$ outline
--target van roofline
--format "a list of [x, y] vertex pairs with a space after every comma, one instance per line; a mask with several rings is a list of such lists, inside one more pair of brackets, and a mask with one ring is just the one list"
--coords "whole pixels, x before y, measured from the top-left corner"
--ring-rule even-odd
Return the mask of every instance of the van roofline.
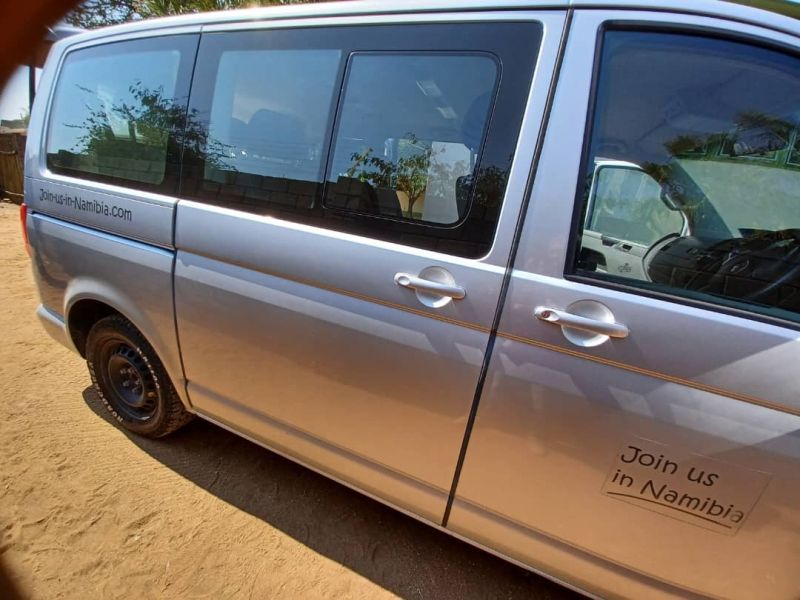
[[[181, 27], [271, 21], [313, 18], [379, 16], [431, 13], [481, 12], [511, 10], [609, 9], [663, 11], [700, 16], [721, 18], [764, 27], [800, 37], [800, 6], [778, 0], [693, 0], [690, 4], [683, 0], [413, 0], [350, 0], [345, 1], [272, 6], [188, 14], [142, 20], [90, 30], [67, 38], [66, 45], [112, 36]], [[770, 9], [753, 7], [755, 3], [769, 4]]]

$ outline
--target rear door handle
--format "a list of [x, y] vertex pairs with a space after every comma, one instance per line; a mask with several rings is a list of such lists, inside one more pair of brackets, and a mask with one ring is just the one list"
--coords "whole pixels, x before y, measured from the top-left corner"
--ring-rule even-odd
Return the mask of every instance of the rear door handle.
[[590, 333], [606, 336], [613, 338], [626, 338], [629, 334], [629, 330], [627, 326], [623, 324], [584, 317], [561, 310], [541, 306], [537, 306], [534, 311], [534, 314], [537, 319], [549, 323]]
[[400, 272], [394, 276], [395, 283], [400, 286], [418, 291], [430, 293], [455, 299], [463, 299], [466, 295], [465, 289], [459, 285], [453, 284], [442, 283], [423, 278], [406, 273]]

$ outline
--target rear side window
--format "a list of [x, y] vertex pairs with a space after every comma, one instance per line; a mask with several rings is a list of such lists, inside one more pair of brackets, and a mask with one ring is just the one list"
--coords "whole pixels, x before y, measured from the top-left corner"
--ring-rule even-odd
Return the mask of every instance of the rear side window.
[[190, 132], [183, 154], [181, 196], [209, 204], [466, 257], [486, 255], [493, 240], [543, 31], [539, 23], [457, 23], [222, 32], [204, 34], [200, 44], [189, 111]]
[[69, 53], [62, 67], [50, 115], [46, 150], [48, 168], [56, 173], [174, 194], [179, 153], [178, 139], [183, 129], [188, 98], [189, 70], [196, 46], [195, 36], [171, 37], [113, 43]]
[[800, 320], [800, 167], [797, 148], [800, 141], [800, 59], [786, 53], [738, 41], [670, 33], [615, 31], [605, 32], [597, 86], [597, 95], [586, 167], [586, 179], [579, 192], [584, 202], [576, 253], [575, 273], [784, 319]]
[[358, 54], [351, 57], [335, 141], [325, 205], [384, 217], [399, 218], [444, 225], [454, 225], [464, 218], [469, 207], [473, 179], [493, 99], [498, 69], [492, 57], [487, 55], [421, 54], [408, 53], [403, 55]]
[[202, 183], [197, 197], [231, 208], [252, 212], [263, 212], [271, 208], [303, 211], [311, 208], [321, 185], [324, 167], [327, 127], [338, 76], [341, 52], [337, 50], [244, 49], [223, 51], [219, 58], [210, 112], [208, 143]]

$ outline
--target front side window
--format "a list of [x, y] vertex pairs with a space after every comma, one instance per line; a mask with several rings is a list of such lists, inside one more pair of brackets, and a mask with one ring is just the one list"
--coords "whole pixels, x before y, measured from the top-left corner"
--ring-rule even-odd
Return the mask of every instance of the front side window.
[[474, 173], [484, 136], [498, 74], [495, 61], [487, 55], [411, 54], [400, 55], [364, 54], [351, 57], [334, 148], [325, 206], [382, 216], [452, 226], [460, 221], [468, 211]]
[[800, 167], [797, 150], [800, 125], [800, 59], [780, 52], [739, 42], [670, 33], [607, 31], [604, 37], [585, 179], [580, 188], [584, 203], [573, 272], [786, 319], [800, 320]]
[[89, 179], [158, 190], [164, 182], [170, 168], [176, 172], [179, 151], [177, 139], [183, 127], [188, 96], [188, 68], [193, 58], [196, 39], [188, 35], [127, 42], [120, 42], [72, 52], [67, 56], [60, 74], [50, 116], [47, 143], [47, 166], [54, 172]]
[[594, 188], [590, 196], [591, 205], [584, 232], [597, 232], [608, 239], [628, 242], [645, 247], [649, 247], [664, 236], [681, 230], [683, 222], [680, 213], [671, 210], [659, 201], [661, 189], [655, 180], [637, 167], [619, 163], [599, 161], [593, 181]]

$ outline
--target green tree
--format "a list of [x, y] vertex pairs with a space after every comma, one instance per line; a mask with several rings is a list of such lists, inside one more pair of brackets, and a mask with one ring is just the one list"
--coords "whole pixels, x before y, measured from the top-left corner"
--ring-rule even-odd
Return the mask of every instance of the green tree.
[[[230, 169], [222, 160], [230, 154], [231, 147], [207, 136], [207, 131], [195, 110], [187, 114], [184, 104], [164, 95], [162, 88], [146, 89], [139, 81], [129, 87], [130, 95], [125, 101], [121, 99], [109, 106], [104, 104], [93, 90], [79, 86], [87, 95], [88, 114], [82, 123], [66, 124], [82, 132], [75, 145], [68, 153], [73, 157], [63, 157], [70, 162], [79, 161], [84, 169], [106, 175], [114, 175], [115, 165], [102, 165], [102, 160], [110, 158], [138, 161], [149, 161], [163, 165], [169, 152], [177, 153], [182, 147], [185, 162], [193, 164], [202, 161], [209, 167]], [[153, 183], [158, 183], [161, 176], [157, 171], [152, 171]], [[120, 124], [127, 130], [120, 132]]]
[[155, 17], [250, 7], [324, 1], [325, 0], [85, 0], [66, 16], [65, 20], [74, 25], [86, 28], [93, 28]]
[[89, 29], [108, 25], [118, 24], [139, 18], [136, 11], [137, 0], [85, 0], [66, 15], [64, 21], [76, 26]]

